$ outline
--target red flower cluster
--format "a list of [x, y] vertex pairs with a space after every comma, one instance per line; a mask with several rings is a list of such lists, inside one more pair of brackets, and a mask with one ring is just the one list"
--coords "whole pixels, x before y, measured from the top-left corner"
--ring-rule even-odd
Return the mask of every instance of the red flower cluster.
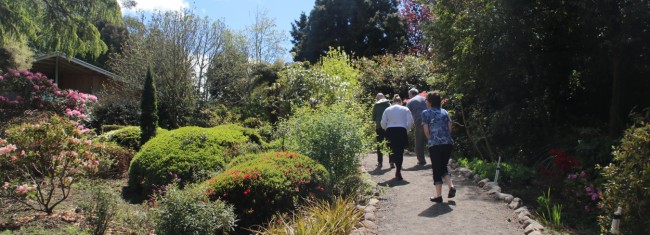
[[556, 156], [553, 159], [554, 164], [561, 170], [563, 174], [568, 172], [569, 171], [574, 167], [579, 165], [578, 161], [571, 157], [567, 155], [564, 151], [552, 148], [549, 150], [549, 154]]

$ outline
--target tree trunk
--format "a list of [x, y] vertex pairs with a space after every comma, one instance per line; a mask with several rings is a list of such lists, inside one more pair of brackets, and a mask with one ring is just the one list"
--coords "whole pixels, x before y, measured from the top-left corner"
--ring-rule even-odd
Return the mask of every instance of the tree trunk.
[[622, 53], [620, 48], [616, 48], [613, 54], [612, 59], [612, 84], [611, 97], [609, 111], [609, 133], [610, 137], [617, 138], [621, 133], [623, 129], [624, 125], [624, 118], [625, 114], [624, 105], [625, 79], [627, 78], [623, 75], [622, 62]]

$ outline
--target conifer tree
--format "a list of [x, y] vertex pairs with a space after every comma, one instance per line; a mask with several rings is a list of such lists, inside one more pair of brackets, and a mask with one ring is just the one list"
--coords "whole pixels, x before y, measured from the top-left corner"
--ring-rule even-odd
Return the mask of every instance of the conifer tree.
[[158, 118], [157, 97], [155, 84], [154, 79], [152, 72], [151, 66], [150, 65], [147, 71], [146, 78], [142, 94], [141, 101], [141, 116], [140, 123], [141, 133], [140, 144], [143, 145], [150, 139], [156, 135], [156, 130], [158, 126]]

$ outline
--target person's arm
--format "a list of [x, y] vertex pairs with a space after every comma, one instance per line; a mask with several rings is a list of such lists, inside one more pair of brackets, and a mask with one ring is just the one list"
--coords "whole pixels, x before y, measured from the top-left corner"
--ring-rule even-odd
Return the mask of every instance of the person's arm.
[[413, 126], [414, 122], [414, 120], [411, 112], [409, 110], [407, 113], [407, 129], [409, 129]]
[[429, 137], [429, 128], [427, 123], [425, 123], [421, 126], [423, 126], [423, 130], [426, 138], [428, 141]]
[[381, 124], [382, 129], [387, 129], [387, 111], [389, 109], [387, 109], [385, 110], [384, 111], [382, 115]]

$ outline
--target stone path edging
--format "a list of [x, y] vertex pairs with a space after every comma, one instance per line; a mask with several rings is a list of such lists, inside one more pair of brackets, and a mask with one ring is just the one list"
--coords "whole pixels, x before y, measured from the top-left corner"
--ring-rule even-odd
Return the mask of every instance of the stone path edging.
[[508, 204], [508, 208], [512, 209], [517, 216], [519, 222], [524, 228], [525, 235], [541, 235], [545, 229], [543, 225], [532, 218], [533, 216], [528, 209], [523, 203], [522, 199], [513, 196], [513, 195], [501, 192], [501, 188], [497, 182], [493, 182], [487, 178], [481, 179], [479, 175], [474, 173], [469, 169], [461, 167], [457, 167], [458, 165], [450, 159], [450, 166], [453, 170], [455, 172], [466, 178], [473, 180], [477, 185], [479, 187], [486, 191], [488, 195], [493, 195], [494, 199], [501, 200]]

